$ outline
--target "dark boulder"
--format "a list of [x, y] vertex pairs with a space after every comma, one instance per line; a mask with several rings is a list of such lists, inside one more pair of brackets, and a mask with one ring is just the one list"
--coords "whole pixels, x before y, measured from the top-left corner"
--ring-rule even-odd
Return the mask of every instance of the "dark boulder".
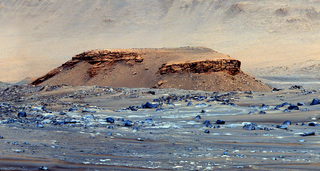
[[22, 111], [20, 111], [17, 116], [20, 118], [23, 117], [27, 117], [27, 116], [26, 112]]
[[279, 91], [283, 89], [273, 88], [272, 92], [273, 91]]
[[295, 105], [291, 104], [288, 108], [288, 110], [299, 110], [299, 107]]
[[208, 120], [204, 121], [203, 125], [204, 124], [205, 124], [205, 128], [206, 127], [212, 128], [214, 126], [209, 122], [211, 121]]
[[307, 125], [310, 126], [318, 127], [319, 125], [315, 123], [311, 122]]
[[62, 115], [66, 115], [66, 113], [62, 111], [58, 114]]
[[225, 121], [221, 120], [217, 120], [216, 123], [217, 124], [225, 124]]
[[74, 111], [79, 109], [75, 107], [74, 107], [72, 108], [70, 108], [69, 111]]
[[188, 102], [187, 106], [192, 106], [194, 104], [192, 102]]
[[310, 105], [316, 105], [320, 104], [320, 102], [318, 98], [314, 98]]
[[146, 121], [144, 122], [148, 123], [152, 123], [153, 122], [151, 118], [148, 118], [144, 120]]
[[214, 128], [214, 126], [210, 123], [206, 124], [205, 126], [210, 128]]
[[149, 94], [154, 95], [155, 95], [155, 91], [148, 91]]
[[153, 104], [149, 102], [148, 102], [144, 104], [143, 103], [142, 108], [156, 108], [160, 105], [158, 104]]
[[203, 124], [207, 124], [211, 122], [208, 120], [207, 120], [203, 122]]
[[304, 88], [300, 85], [296, 85], [292, 86], [289, 88], [291, 90], [298, 89], [302, 89]]
[[114, 123], [114, 118], [112, 117], [108, 117], [107, 119], [106, 117], [106, 122], [113, 123]]
[[308, 136], [315, 135], [315, 132], [309, 132], [301, 134], [301, 136]]
[[264, 111], [260, 111], [259, 114], [266, 114], [266, 112]]
[[202, 116], [198, 115], [194, 118], [197, 119], [201, 119], [201, 117]]
[[256, 130], [257, 128], [257, 124], [255, 123], [251, 123], [249, 124], [245, 124], [243, 127], [243, 129], [250, 130]]
[[128, 126], [133, 126], [132, 121], [128, 120], [125, 120], [124, 122], [124, 126], [130, 127]]
[[260, 110], [266, 110], [271, 106], [263, 104], [262, 104], [260, 108], [259, 106]]
[[289, 120], [287, 120], [283, 122], [283, 125], [291, 125], [291, 121]]

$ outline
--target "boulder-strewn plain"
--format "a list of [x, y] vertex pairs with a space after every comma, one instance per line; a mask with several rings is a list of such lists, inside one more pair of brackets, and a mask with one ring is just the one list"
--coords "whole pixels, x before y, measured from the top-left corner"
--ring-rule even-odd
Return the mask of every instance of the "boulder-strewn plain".
[[113, 170], [259, 170], [317, 170], [319, 166], [319, 111], [319, 90], [306, 90], [297, 85], [285, 90], [276, 89], [268, 92], [235, 91], [231, 92], [220, 92], [173, 89], [115, 88], [100, 86], [76, 86], [60, 85], [52, 86], [30, 85], [19, 85], [0, 90], [1, 133], [0, 138], [0, 168], [6, 170]]

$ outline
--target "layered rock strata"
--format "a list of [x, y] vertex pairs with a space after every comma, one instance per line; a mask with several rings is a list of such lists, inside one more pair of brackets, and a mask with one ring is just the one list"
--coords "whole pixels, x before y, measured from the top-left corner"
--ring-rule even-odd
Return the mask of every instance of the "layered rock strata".
[[231, 59], [217, 59], [215, 60], [210, 60], [200, 61], [181, 63], [167, 64], [163, 64], [159, 70], [158, 72], [163, 75], [163, 74], [176, 73], [201, 73], [220, 72], [225, 71], [231, 75], [235, 75], [239, 73], [240, 71], [241, 62], [237, 60]]
[[140, 63], [144, 60], [143, 59], [138, 53], [134, 52], [115, 51], [107, 50], [93, 50], [85, 52], [84, 52], [74, 56], [72, 59], [63, 64], [59, 67], [51, 71], [45, 75], [32, 82], [32, 84], [36, 85], [40, 84], [45, 81], [60, 73], [62, 70], [66, 69], [70, 69], [80, 62], [84, 61], [87, 62], [93, 66], [87, 71], [87, 72], [90, 77], [93, 77], [99, 73], [100, 69], [105, 68], [103, 67], [111, 66], [118, 62], [123, 62], [130, 66], [133, 66], [135, 62], [136, 63]]

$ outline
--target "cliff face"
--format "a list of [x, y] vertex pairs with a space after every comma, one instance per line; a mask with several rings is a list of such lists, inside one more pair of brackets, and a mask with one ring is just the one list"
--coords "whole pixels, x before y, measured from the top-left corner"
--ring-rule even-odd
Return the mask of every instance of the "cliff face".
[[84, 52], [74, 56], [70, 62], [65, 63], [65, 65], [70, 65], [68, 64], [74, 65], [74, 64], [79, 62], [80, 61], [85, 61], [89, 63], [94, 65], [95, 64], [103, 63], [107, 66], [111, 66], [116, 63], [119, 62], [124, 62], [130, 65], [136, 62], [142, 62], [143, 60], [139, 54], [135, 52], [116, 51], [106, 50], [91, 50], [93, 51]]
[[101, 69], [106, 68], [104, 67], [109, 67], [119, 62], [123, 62], [128, 65], [132, 66], [136, 63], [141, 63], [143, 60], [141, 56], [138, 53], [134, 52], [113, 51], [107, 50], [92, 50], [90, 51], [84, 52], [74, 56], [72, 59], [63, 64], [59, 67], [51, 71], [45, 75], [32, 82], [32, 84], [36, 85], [40, 84], [45, 81], [60, 73], [60, 72], [64, 70], [73, 68], [77, 64], [80, 62], [87, 62], [93, 66], [87, 71], [89, 77], [93, 77], [97, 75]]
[[87, 71], [90, 77], [93, 77], [97, 75], [101, 69], [106, 68], [104, 67], [109, 67], [115, 64], [115, 63], [122, 62], [130, 66], [132, 66], [136, 63], [140, 63], [143, 61], [142, 57], [138, 53], [134, 52], [112, 51], [108, 50], [91, 50], [93, 51], [84, 52], [73, 57], [71, 61], [69, 61], [62, 66], [65, 66], [72, 67], [79, 62], [84, 61], [85, 61], [92, 65], [92, 67]]
[[246, 91], [250, 90], [255, 91], [267, 91], [271, 88], [257, 81], [253, 78], [243, 73], [240, 68], [241, 62], [228, 56], [206, 48], [193, 48], [187, 47], [185, 48], [141, 49], [101, 50], [93, 50], [81, 53], [75, 56], [70, 60], [36, 80], [31, 84], [54, 85], [60, 84], [77, 85], [95, 85], [119, 87], [177, 88], [186, 89], [195, 89], [213, 91], [234, 91], [232, 90]]
[[176, 73], [204, 73], [219, 72], [223, 72], [223, 71], [228, 73], [231, 75], [235, 75], [239, 73], [240, 72], [240, 68], [241, 62], [237, 60], [229, 59], [218, 59], [214, 60], [199, 61], [193, 62], [180, 63], [168, 64], [163, 64], [159, 70], [159, 73], [163, 75], [163, 74]]

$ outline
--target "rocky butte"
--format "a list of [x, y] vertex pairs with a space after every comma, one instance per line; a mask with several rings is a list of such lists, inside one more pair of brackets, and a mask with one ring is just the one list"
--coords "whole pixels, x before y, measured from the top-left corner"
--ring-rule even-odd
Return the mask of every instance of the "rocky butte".
[[93, 50], [81, 53], [75, 56], [64, 64], [32, 82], [35, 85], [48, 85], [67, 84], [72, 86], [87, 85], [94, 85], [118, 87], [135, 87], [158, 88], [175, 88], [191, 90], [222, 91], [269, 91], [271, 88], [241, 71], [241, 62], [227, 55], [220, 53], [208, 48], [200, 47], [184, 47], [180, 48], [141, 49], [109, 49]]

